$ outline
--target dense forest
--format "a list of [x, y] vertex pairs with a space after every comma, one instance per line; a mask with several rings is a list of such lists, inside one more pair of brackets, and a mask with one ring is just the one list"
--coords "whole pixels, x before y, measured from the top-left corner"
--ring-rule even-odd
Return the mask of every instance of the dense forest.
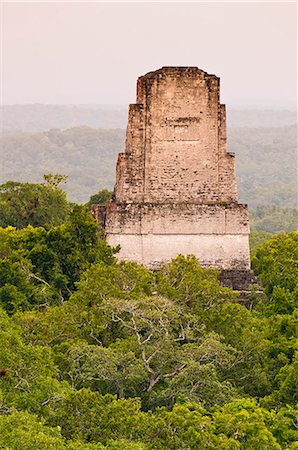
[[297, 207], [297, 182], [296, 178], [297, 158], [297, 125], [278, 127], [259, 128], [234, 128], [229, 130], [228, 141], [228, 149], [235, 151], [236, 157], [239, 198], [253, 208], [266, 205], [277, 205], [282, 206]]
[[0, 448], [11, 450], [205, 450], [298, 450], [298, 265], [298, 239], [295, 178], [296, 113], [288, 111], [232, 111], [228, 114], [229, 150], [236, 152], [239, 198], [250, 205], [252, 268], [263, 286], [251, 285], [244, 303], [237, 293], [219, 284], [217, 269], [202, 269], [199, 261], [191, 255], [179, 256], [153, 272], [135, 263], [118, 262], [117, 249], [109, 246], [90, 213], [91, 204], [108, 202], [114, 181], [116, 156], [124, 147], [127, 112], [122, 109], [80, 106], [27, 105], [4, 107], [1, 142], [2, 170], [0, 196]]
[[[124, 149], [125, 131], [121, 129], [93, 129], [86, 126], [82, 126], [64, 130], [54, 129], [38, 133], [31, 133], [15, 132], [11, 134], [3, 134], [1, 141], [2, 163], [3, 168], [0, 181], [16, 180], [25, 182], [40, 182], [44, 172], [63, 173], [69, 177], [66, 189], [70, 199], [76, 202], [85, 203], [91, 195], [103, 188], [113, 189], [115, 177], [115, 167], [117, 154]], [[240, 201], [248, 203], [250, 208], [274, 204], [280, 206], [297, 207], [296, 192], [296, 125], [276, 128], [231, 128], [229, 131], [228, 148], [236, 153], [238, 188]]]
[[[41, 184], [11, 182], [1, 186], [0, 193], [1, 222], [0, 235], [0, 405], [0, 448], [16, 450], [78, 450], [223, 449], [264, 450], [293, 450], [298, 448], [298, 391], [297, 328], [298, 232], [272, 234], [255, 231], [252, 236], [253, 269], [263, 284], [264, 294], [260, 297], [255, 286], [251, 286], [245, 308], [235, 292], [221, 286], [216, 269], [203, 269], [194, 256], [179, 256], [153, 273], [135, 263], [117, 262], [117, 248], [111, 248], [105, 241], [87, 207], [69, 203], [60, 187], [65, 180], [63, 176], [47, 174]], [[99, 197], [106, 198], [107, 190]]]

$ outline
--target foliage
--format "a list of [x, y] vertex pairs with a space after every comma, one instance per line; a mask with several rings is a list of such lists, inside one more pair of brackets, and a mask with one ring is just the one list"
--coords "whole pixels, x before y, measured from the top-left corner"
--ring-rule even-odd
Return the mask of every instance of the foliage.
[[31, 226], [18, 231], [11, 227], [6, 229], [0, 229], [0, 233], [4, 238], [2, 253], [5, 257], [0, 260], [0, 302], [7, 311], [11, 313], [19, 309], [24, 310], [29, 309], [35, 305], [45, 305], [61, 303], [74, 291], [76, 282], [80, 280], [80, 274], [96, 262], [103, 261], [107, 264], [112, 264], [114, 249], [108, 246], [97, 231], [97, 224], [88, 211], [79, 206], [75, 206], [69, 216], [68, 221], [64, 224], [47, 230], [41, 227], [35, 228]]
[[180, 255], [160, 270], [157, 276], [158, 284], [158, 292], [174, 300], [179, 303], [186, 304], [193, 307], [198, 312], [201, 310], [212, 308], [215, 304], [228, 298], [234, 298], [231, 290], [221, 287], [218, 281], [219, 272], [211, 268], [207, 269], [203, 269], [196, 258], [192, 255], [185, 257]]
[[288, 234], [282, 233], [277, 234], [270, 240], [256, 250], [255, 256], [252, 261], [253, 268], [255, 272], [260, 278], [265, 287], [265, 291], [268, 297], [270, 310], [274, 313], [282, 314], [287, 313], [292, 313], [295, 307], [297, 307], [298, 287], [298, 232], [292, 232]]
[[253, 229], [269, 233], [276, 233], [280, 231], [288, 232], [297, 230], [298, 218], [298, 208], [293, 208], [279, 207], [275, 205], [269, 206], [260, 206], [255, 209], [250, 211], [250, 224]]
[[[99, 107], [88, 108], [82, 107], [43, 105], [4, 106], [5, 113], [3, 117], [4, 131], [1, 142], [3, 165], [2, 184], [7, 180], [17, 180], [36, 183], [40, 181], [45, 167], [52, 172], [62, 172], [70, 176], [66, 189], [71, 201], [85, 203], [91, 195], [101, 189], [113, 189], [117, 154], [123, 150], [125, 142], [125, 128], [127, 124], [127, 110], [105, 110]], [[287, 111], [228, 111], [228, 151], [236, 152], [238, 186], [240, 202], [248, 203], [250, 208], [269, 205], [296, 207], [296, 164], [296, 125], [297, 119], [295, 112]], [[280, 226], [274, 217], [272, 230], [265, 227], [265, 231], [278, 231], [276, 225]], [[267, 220], [261, 220], [268, 227]]]
[[69, 210], [69, 206], [66, 199], [66, 195], [58, 186], [64, 176], [58, 175], [45, 174], [46, 184], [38, 184], [22, 183], [10, 181], [0, 186], [0, 227], [13, 226], [17, 228], [22, 228], [29, 225], [36, 226], [42, 226], [47, 229], [61, 224], [66, 220]]
[[[251, 311], [238, 303], [237, 294], [219, 284], [217, 270], [202, 268], [195, 256], [179, 256], [154, 272], [135, 263], [117, 262], [112, 249], [98, 232], [96, 223], [85, 207], [74, 205], [65, 223], [49, 228], [29, 226], [21, 229], [10, 227], [0, 229], [0, 335], [0, 447], [11, 449], [123, 450], [206, 449], [222, 450], [227, 449], [296, 449], [298, 440], [297, 343], [298, 318], [297, 301], [297, 232], [279, 234], [263, 242], [264, 235], [254, 235], [254, 267], [264, 286], [264, 298]], [[51, 176], [47, 178], [48, 189], [55, 190], [59, 179]]]
[[86, 204], [86, 205], [89, 209], [93, 204], [99, 204], [103, 205], [109, 202], [112, 196], [112, 192], [106, 189], [103, 189], [98, 192], [98, 193], [91, 196], [89, 200]]
[[32, 415], [27, 412], [12, 412], [11, 414], [0, 416], [0, 447], [4, 449], [19, 450], [23, 449], [30, 450], [36, 450], [37, 448], [41, 450], [50, 450], [65, 449], [65, 440], [61, 435], [59, 427], [54, 428], [46, 426], [37, 416]]
[[274, 234], [265, 231], [261, 231], [251, 230], [249, 238], [250, 250], [250, 255], [252, 259], [255, 255], [256, 251], [258, 247], [270, 239], [273, 235]]
[[54, 174], [48, 173], [43, 175], [44, 180], [44, 184], [49, 187], [53, 189], [57, 189], [60, 183], [66, 183], [68, 178], [67, 176], [59, 174]]

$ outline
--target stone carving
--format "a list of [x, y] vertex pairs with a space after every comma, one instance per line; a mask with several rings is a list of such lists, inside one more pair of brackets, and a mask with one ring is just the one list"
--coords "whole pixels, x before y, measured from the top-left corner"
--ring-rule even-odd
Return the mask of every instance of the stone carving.
[[140, 77], [137, 83], [137, 104], [130, 105], [126, 138], [125, 152], [119, 154], [116, 171], [116, 183], [112, 202], [106, 205], [105, 218], [105, 231], [109, 244], [114, 245], [121, 244], [119, 258], [130, 261], [136, 261], [149, 268], [155, 268], [179, 254], [194, 254], [205, 267], [213, 266], [230, 273], [250, 271], [249, 242], [249, 225], [247, 205], [237, 203], [237, 192], [234, 154], [226, 151], [226, 121], [225, 106], [220, 103], [220, 91], [219, 78], [194, 67], [164, 67]]

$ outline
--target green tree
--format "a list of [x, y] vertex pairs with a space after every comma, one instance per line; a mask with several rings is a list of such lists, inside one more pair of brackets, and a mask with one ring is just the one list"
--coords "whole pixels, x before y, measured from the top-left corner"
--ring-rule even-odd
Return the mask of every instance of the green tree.
[[271, 430], [277, 440], [282, 447], [291, 450], [297, 449], [298, 437], [298, 406], [293, 407], [287, 406], [282, 408], [278, 411], [276, 415], [273, 423], [271, 427]]
[[289, 313], [293, 312], [294, 308], [298, 306], [298, 244], [298, 232], [292, 232], [287, 234], [283, 233], [279, 233], [256, 250], [255, 256], [252, 260], [252, 265], [255, 272], [258, 275], [264, 286], [268, 301], [266, 306], [267, 312], [281, 314]]
[[265, 231], [261, 231], [251, 230], [249, 238], [250, 248], [250, 254], [252, 259], [255, 255], [257, 248], [263, 244], [267, 241], [272, 238], [273, 234]]
[[59, 174], [54, 174], [48, 173], [43, 175], [44, 180], [44, 184], [49, 187], [56, 190], [61, 183], [66, 183], [68, 178], [67, 176]]
[[[98, 302], [93, 296], [93, 302], [88, 301], [88, 322], [84, 327], [85, 338], [94, 345], [87, 345], [81, 342], [74, 344], [60, 346], [60, 368], [66, 379], [76, 387], [90, 387], [103, 393], [111, 393], [126, 397], [136, 395], [143, 399], [143, 406], [147, 408], [163, 404], [172, 405], [176, 399], [182, 396], [196, 401], [203, 400], [208, 404], [221, 403], [237, 395], [230, 383], [224, 381], [224, 374], [234, 363], [237, 352], [232, 347], [220, 342], [220, 336], [214, 335], [202, 336], [202, 324], [201, 320], [171, 300], [157, 296], [150, 297], [100, 298], [101, 293], [95, 286], [95, 291], [99, 297]], [[70, 301], [80, 302], [82, 293], [80, 288]], [[88, 295], [84, 285], [84, 297]]]
[[15, 411], [10, 414], [0, 416], [0, 446], [2, 449], [17, 450], [36, 450], [37, 448], [40, 450], [50, 450], [65, 449], [65, 439], [61, 436], [60, 429], [58, 426], [54, 428], [46, 426], [40, 418], [27, 412], [17, 412]]
[[61, 303], [68, 298], [76, 288], [75, 283], [79, 281], [81, 274], [93, 264], [101, 261], [107, 264], [111, 264], [115, 261], [113, 255], [116, 250], [110, 247], [98, 232], [96, 223], [88, 210], [81, 206], [75, 206], [70, 214], [68, 221], [64, 224], [47, 230], [41, 227], [36, 228], [29, 226], [20, 230], [9, 228], [0, 232], [5, 238], [4, 258], [0, 262], [0, 302], [11, 314], [18, 308], [27, 309], [36, 305], [45, 305]]
[[244, 448], [247, 450], [265, 449], [263, 450], [281, 450], [282, 448], [270, 430], [274, 420], [275, 414], [260, 407], [255, 400], [250, 399], [246, 400], [236, 400], [223, 406], [219, 411], [215, 411], [213, 415], [214, 426], [216, 430], [216, 434], [221, 434], [228, 435], [240, 444], [239, 448]]
[[66, 223], [50, 229], [29, 227], [18, 230], [14, 228], [0, 229], [0, 299], [7, 312], [0, 311], [0, 447], [22, 450], [26, 448], [55, 448], [71, 450], [153, 450], [193, 448], [202, 450], [281, 449], [293, 450], [297, 448], [297, 333], [298, 311], [295, 307], [296, 248], [297, 233], [281, 234], [266, 242], [256, 250], [255, 260], [268, 297], [251, 311], [238, 303], [235, 294], [219, 284], [216, 271], [201, 268], [196, 258], [179, 256], [154, 273], [135, 263], [116, 262], [112, 250], [97, 232], [96, 224], [86, 208], [77, 206]]
[[51, 426], [61, 425], [62, 435], [71, 440], [80, 440], [90, 442], [100, 442], [104, 444], [111, 440], [121, 439], [142, 440], [145, 431], [148, 418], [140, 409], [140, 403], [138, 399], [122, 399], [118, 400], [114, 397], [110, 395], [103, 395], [86, 389], [82, 389], [74, 392], [58, 404], [57, 404], [54, 412], [48, 421]]
[[53, 353], [49, 347], [28, 344], [23, 341], [21, 334], [21, 329], [0, 309], [0, 345], [1, 349], [0, 360], [0, 387], [3, 395], [1, 409], [3, 411], [9, 411], [12, 407], [38, 413], [42, 411], [45, 414], [51, 409], [52, 405], [70, 391], [70, 386], [65, 382], [61, 383], [58, 381], [59, 371], [54, 362]]
[[93, 204], [99, 204], [103, 205], [109, 202], [112, 196], [112, 192], [106, 189], [103, 189], [98, 192], [98, 193], [91, 196], [89, 200], [86, 204], [86, 205], [89, 209]]
[[193, 309], [197, 314], [216, 306], [221, 302], [228, 300], [236, 299], [237, 295], [230, 289], [222, 287], [218, 280], [219, 272], [214, 268], [206, 269], [201, 267], [197, 258], [192, 255], [185, 256], [181, 255], [173, 259], [157, 272], [157, 292], [164, 295], [178, 303], [186, 305]]
[[122, 341], [113, 346], [106, 348], [99, 345], [91, 345], [84, 341], [76, 341], [75, 343], [67, 342], [55, 348], [56, 360], [62, 375], [72, 386], [77, 389], [90, 387], [94, 391], [98, 391], [104, 394], [110, 394], [117, 395], [121, 398], [135, 397], [140, 395], [146, 385], [147, 375], [142, 362], [133, 350], [132, 346]]
[[66, 194], [58, 187], [59, 182], [57, 179], [54, 183], [54, 177], [63, 177], [59, 175], [52, 175], [52, 182], [49, 178], [47, 185], [41, 184], [37, 184], [23, 183], [10, 181], [0, 186], [0, 226], [4, 227], [11, 226], [18, 228], [22, 228], [29, 225], [36, 226], [42, 226], [47, 229], [53, 226], [56, 226], [66, 221], [69, 211], [69, 205], [66, 198]]

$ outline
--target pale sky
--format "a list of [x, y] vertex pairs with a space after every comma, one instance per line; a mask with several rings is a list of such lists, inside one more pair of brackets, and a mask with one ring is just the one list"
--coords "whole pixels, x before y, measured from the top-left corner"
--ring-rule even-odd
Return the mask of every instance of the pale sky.
[[2, 59], [2, 104], [42, 103], [59, 104], [99, 104], [124, 105], [135, 102], [135, 86], [137, 77], [163, 66], [196, 66], [221, 78], [221, 100], [228, 105], [263, 106], [294, 106], [296, 101], [297, 83], [297, 2], [256, 2], [252, 3], [230, 2], [165, 3], [143, 2], [136, 3], [62, 2], [2, 2], [2, 37], [1, 41]]

